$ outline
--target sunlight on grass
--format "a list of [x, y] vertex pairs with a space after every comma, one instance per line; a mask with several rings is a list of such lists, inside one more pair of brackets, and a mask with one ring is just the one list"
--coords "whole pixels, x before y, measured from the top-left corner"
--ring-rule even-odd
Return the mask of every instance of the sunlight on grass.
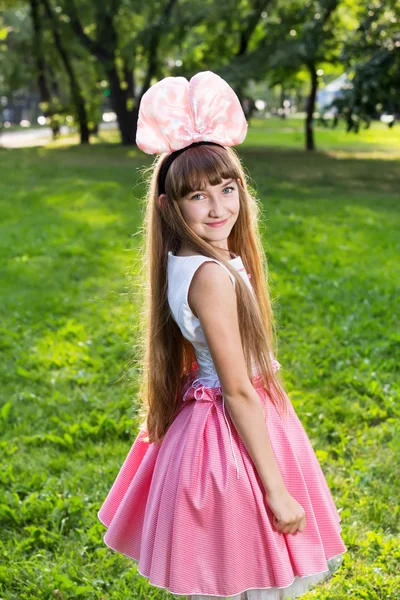
[[[138, 318], [142, 287], [139, 246], [143, 216], [144, 168], [155, 159], [134, 148], [120, 147], [116, 132], [103, 132], [95, 145], [81, 148], [75, 135], [40, 148], [0, 151], [3, 169], [0, 184], [0, 255], [2, 262], [0, 295], [1, 407], [3, 470], [0, 498], [2, 522], [1, 551], [7, 558], [7, 569], [0, 570], [0, 589], [5, 600], [60, 597], [161, 599], [172, 597], [166, 591], [150, 587], [130, 560], [103, 547], [104, 528], [95, 516], [129, 450], [138, 429]], [[303, 152], [303, 121], [273, 119], [252, 124], [245, 144], [238, 149], [262, 208], [260, 226], [269, 263], [271, 292], [278, 326], [279, 360], [289, 395], [314, 447], [342, 518], [342, 534], [348, 550], [340, 571], [330, 582], [303, 597], [324, 600], [344, 600], [350, 598], [399, 600], [399, 436], [399, 250], [400, 128], [389, 130], [378, 124], [354, 137], [341, 130], [317, 129], [318, 153]]]
[[328, 155], [334, 157], [343, 159], [350, 158], [356, 159], [375, 160], [400, 160], [400, 150], [396, 148], [391, 148], [391, 149], [379, 151], [351, 151], [329, 150], [327, 152]]

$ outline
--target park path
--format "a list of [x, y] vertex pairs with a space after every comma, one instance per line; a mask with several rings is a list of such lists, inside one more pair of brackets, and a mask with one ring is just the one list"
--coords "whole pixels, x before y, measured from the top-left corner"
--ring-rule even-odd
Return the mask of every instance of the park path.
[[[40, 128], [31, 128], [23, 130], [7, 132], [8, 131], [3, 131], [0, 135], [0, 147], [9, 148], [16, 148], [38, 146], [44, 146], [52, 140], [52, 131], [50, 127], [42, 127]], [[113, 129], [117, 126], [115, 123], [101, 123], [99, 127], [100, 130], [109, 129]], [[70, 133], [72, 131], [66, 126], [61, 126], [61, 135]]]

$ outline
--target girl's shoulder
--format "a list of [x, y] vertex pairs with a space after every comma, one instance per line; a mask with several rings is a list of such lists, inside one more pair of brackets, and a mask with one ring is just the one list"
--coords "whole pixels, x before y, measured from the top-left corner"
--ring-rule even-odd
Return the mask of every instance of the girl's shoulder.
[[[193, 277], [199, 266], [205, 262], [215, 262], [226, 270], [235, 285], [235, 279], [233, 275], [223, 263], [217, 259], [198, 254], [188, 255], [174, 255], [170, 250], [168, 253], [168, 282], [173, 281], [179, 288], [186, 287], [188, 288]], [[240, 257], [238, 256], [228, 261], [233, 267], [237, 267], [241, 261]]]
[[[182, 256], [173, 254], [170, 250], [168, 253], [168, 302], [174, 319], [185, 333], [185, 337], [196, 339], [199, 327], [199, 321], [190, 308], [188, 301], [188, 295], [190, 284], [198, 268], [205, 262], [211, 261], [217, 263], [228, 272], [234, 286], [236, 283], [235, 277], [226, 266], [216, 259], [201, 255]], [[240, 260], [239, 256], [229, 261], [231, 264]]]
[[[168, 282], [172, 283], [179, 288], [189, 287], [192, 278], [199, 267], [199, 266], [205, 262], [215, 262], [227, 271], [231, 279], [235, 284], [235, 279], [233, 275], [225, 265], [219, 260], [198, 254], [190, 255], [174, 255], [170, 250], [168, 253]], [[236, 258], [229, 261], [234, 267], [237, 260], [241, 257], [234, 257]]]

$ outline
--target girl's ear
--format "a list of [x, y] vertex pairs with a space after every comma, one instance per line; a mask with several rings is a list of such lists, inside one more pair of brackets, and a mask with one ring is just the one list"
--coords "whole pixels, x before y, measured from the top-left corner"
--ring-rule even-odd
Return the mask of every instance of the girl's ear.
[[163, 209], [165, 205], [164, 203], [166, 202], [166, 194], [162, 194], [158, 197], [157, 201], [160, 208]]
[[243, 185], [241, 179], [239, 178], [237, 178], [237, 182], [241, 184], [239, 185]]

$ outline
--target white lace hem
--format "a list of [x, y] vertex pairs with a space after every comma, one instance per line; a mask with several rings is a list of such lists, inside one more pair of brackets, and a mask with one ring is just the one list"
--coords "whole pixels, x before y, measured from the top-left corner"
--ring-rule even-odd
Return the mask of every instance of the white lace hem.
[[[166, 587], [157, 585], [149, 581], [149, 576], [141, 572], [138, 567], [139, 560], [134, 558], [118, 549], [114, 548], [103, 539], [105, 545], [111, 549], [121, 553], [131, 559], [136, 563], [139, 574], [146, 578], [149, 584], [160, 589], [166, 589], [174, 596], [178, 596], [179, 600], [183, 596], [188, 600], [275, 600], [292, 600], [310, 591], [314, 586], [323, 581], [327, 581], [343, 562], [343, 556], [347, 550], [327, 560], [328, 570], [302, 577], [296, 576], [289, 586], [281, 587], [271, 587], [263, 589], [247, 589], [240, 593], [233, 596], [201, 595], [196, 594], [192, 595], [184, 594], [178, 594]], [[97, 517], [107, 528], [107, 526], [100, 518], [97, 513]]]
[[186, 600], [216, 600], [222, 598], [225, 600], [284, 600], [297, 598], [311, 590], [314, 586], [323, 581], [327, 581], [343, 562], [343, 553], [333, 557], [327, 561], [328, 565], [328, 569], [322, 572], [302, 577], [296, 576], [290, 585], [282, 588], [275, 587], [262, 589], [248, 589], [236, 595], [232, 596], [198, 595], [188, 595]]

